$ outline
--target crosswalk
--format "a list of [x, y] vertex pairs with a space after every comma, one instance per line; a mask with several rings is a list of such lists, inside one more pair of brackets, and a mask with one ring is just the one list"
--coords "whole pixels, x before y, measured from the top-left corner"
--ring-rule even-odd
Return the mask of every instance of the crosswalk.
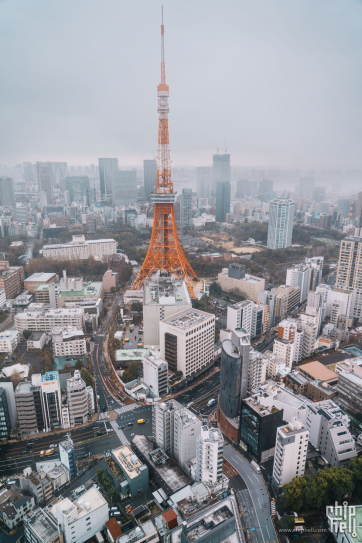
[[129, 411], [131, 411], [136, 409], [139, 407], [138, 404], [134, 403], [134, 404], [125, 405], [119, 408], [116, 408], [114, 411], [118, 414], [120, 415]]
[[109, 418], [109, 411], [107, 411], [99, 413], [98, 420], [104, 420]]
[[122, 430], [120, 430], [116, 421], [111, 421], [110, 424], [114, 430], [122, 445], [130, 445], [130, 443], [127, 438], [125, 434]]

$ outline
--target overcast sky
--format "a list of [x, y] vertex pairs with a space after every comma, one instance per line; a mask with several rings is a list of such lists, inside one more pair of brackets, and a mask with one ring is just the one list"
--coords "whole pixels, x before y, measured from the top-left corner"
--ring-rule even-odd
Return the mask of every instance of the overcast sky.
[[[170, 87], [170, 146], [174, 165], [210, 165], [217, 146], [230, 152], [232, 165], [293, 167], [362, 168], [362, 0], [164, 0], [166, 80]], [[118, 157], [122, 166], [140, 164], [144, 158], [151, 158], [157, 146], [157, 103], [156, 88], [160, 78], [160, 31], [161, 3], [149, 0], [0, 0], [0, 163], [10, 165], [29, 160], [63, 160], [74, 165], [96, 163], [99, 156]]]

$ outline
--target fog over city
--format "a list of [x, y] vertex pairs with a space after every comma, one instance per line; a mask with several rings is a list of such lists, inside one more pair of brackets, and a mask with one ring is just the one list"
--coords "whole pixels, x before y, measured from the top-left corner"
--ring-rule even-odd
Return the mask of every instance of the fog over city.
[[[233, 166], [304, 168], [361, 168], [362, 110], [361, 102], [362, 86], [362, 2], [355, 0], [306, 0], [294, 2], [287, 0], [236, 0], [216, 1], [164, 0], [166, 81], [170, 88], [170, 142], [173, 164], [177, 166], [211, 165], [212, 154], [228, 148]], [[122, 1], [118, 0], [63, 0], [59, 2], [44, 0], [0, 0], [0, 67], [1, 77], [0, 100], [0, 163], [12, 165], [25, 161], [67, 161], [70, 165], [96, 163], [99, 156], [118, 156], [120, 166], [140, 166], [143, 159], [153, 158], [157, 144], [157, 103], [156, 88], [160, 80], [160, 41], [161, 3], [149, 0]]]

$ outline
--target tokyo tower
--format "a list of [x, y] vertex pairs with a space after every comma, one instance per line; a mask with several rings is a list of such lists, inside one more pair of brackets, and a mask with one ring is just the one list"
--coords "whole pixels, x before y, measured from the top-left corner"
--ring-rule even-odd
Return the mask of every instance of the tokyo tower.
[[168, 118], [169, 107], [168, 102], [169, 88], [165, 81], [164, 39], [163, 8], [162, 10], [161, 41], [161, 82], [157, 88], [159, 121], [158, 134], [157, 169], [156, 188], [150, 199], [155, 204], [152, 236], [147, 254], [141, 269], [132, 287], [135, 290], [140, 288], [144, 281], [156, 272], [163, 270], [174, 276], [185, 279], [191, 296], [195, 297], [193, 291], [189, 277], [197, 277], [186, 257], [181, 247], [178, 237], [175, 219], [174, 206], [176, 195], [173, 191], [173, 184], [171, 178], [171, 165], [169, 145]]

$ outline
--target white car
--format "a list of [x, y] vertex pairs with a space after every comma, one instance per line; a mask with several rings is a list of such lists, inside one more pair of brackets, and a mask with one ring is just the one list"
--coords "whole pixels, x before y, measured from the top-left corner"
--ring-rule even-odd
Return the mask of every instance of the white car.
[[52, 444], [48, 446], [50, 447], [49, 448], [53, 449], [58, 447], [58, 445], [56, 444]]

